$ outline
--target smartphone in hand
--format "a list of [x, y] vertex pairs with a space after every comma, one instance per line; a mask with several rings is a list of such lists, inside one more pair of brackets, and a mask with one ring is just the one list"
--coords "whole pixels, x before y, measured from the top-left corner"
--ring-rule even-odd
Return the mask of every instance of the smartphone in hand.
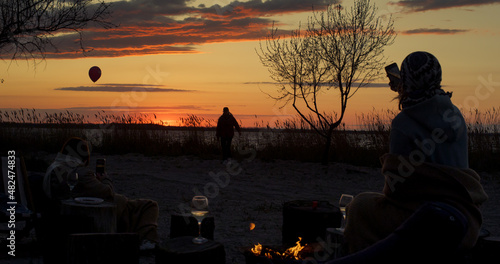
[[386, 72], [388, 77], [390, 81], [390, 87], [392, 91], [398, 91], [398, 87], [400, 86], [401, 82], [400, 76], [400, 72], [397, 64], [395, 63], [393, 63], [385, 67]]

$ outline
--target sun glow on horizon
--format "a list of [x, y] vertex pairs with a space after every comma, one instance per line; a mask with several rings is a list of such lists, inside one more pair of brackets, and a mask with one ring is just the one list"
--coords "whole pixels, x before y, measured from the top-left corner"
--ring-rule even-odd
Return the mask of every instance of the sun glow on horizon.
[[[88, 37], [95, 38], [103, 51], [119, 51], [131, 48], [141, 51], [140, 56], [129, 56], [133, 52], [116, 57], [73, 56], [69, 59], [49, 58], [34, 66], [31, 62], [11, 61], [0, 62], [0, 98], [1, 109], [38, 109], [51, 113], [69, 111], [91, 116], [102, 110], [111, 115], [143, 114], [156, 115], [154, 122], [175, 126], [181, 124], [180, 119], [192, 114], [214, 122], [222, 112], [222, 107], [227, 106], [244, 127], [273, 126], [277, 123], [296, 118], [298, 113], [289, 105], [285, 107], [268, 97], [278, 89], [272, 82], [267, 68], [263, 66], [256, 52], [259, 47], [260, 34], [268, 30], [267, 22], [275, 20], [279, 26], [288, 29], [298, 27], [298, 21], [305, 23], [311, 14], [297, 7], [271, 5], [273, 1], [229, 1], [199, 0], [186, 2], [186, 6], [196, 8], [196, 16], [204, 15], [205, 24], [186, 19], [190, 14], [180, 12], [168, 23], [151, 23], [150, 17], [142, 16], [133, 17], [145, 19], [133, 25], [124, 22], [122, 29], [98, 30]], [[497, 46], [500, 36], [496, 15], [500, 9], [500, 4], [473, 5], [435, 10], [431, 8], [425, 12], [401, 12], [392, 5], [386, 5], [388, 1], [376, 1], [380, 13], [395, 15], [396, 31], [402, 32], [391, 46], [386, 47], [385, 54], [389, 62], [401, 63], [405, 56], [416, 50], [426, 50], [436, 55], [443, 68], [443, 84], [445, 89], [453, 92], [452, 101], [457, 105], [472, 106], [481, 110], [497, 106], [500, 101], [498, 90], [500, 79], [500, 70], [497, 66], [500, 56]], [[349, 101], [343, 121], [348, 125], [357, 125], [357, 116], [374, 110], [397, 109], [397, 103], [392, 100], [395, 95], [386, 87], [361, 88]], [[89, 79], [88, 70], [95, 65], [101, 68], [102, 76], [95, 84]], [[338, 97], [327, 97], [324, 112], [337, 111]], [[167, 28], [183, 32], [190, 29], [191, 35], [177, 35], [160, 30]], [[176, 8], [166, 3], [159, 7], [164, 14], [171, 14], [167, 7]], [[121, 41], [106, 41], [107, 34], [112, 34]], [[147, 7], [137, 7], [138, 12], [151, 12]], [[493, 87], [480, 90], [480, 99], [476, 96], [478, 87]], [[217, 11], [214, 5], [218, 3], [224, 10]], [[159, 49], [177, 54], [160, 54]], [[376, 82], [385, 83], [385, 76]], [[131, 6], [136, 1], [128, 1]]]

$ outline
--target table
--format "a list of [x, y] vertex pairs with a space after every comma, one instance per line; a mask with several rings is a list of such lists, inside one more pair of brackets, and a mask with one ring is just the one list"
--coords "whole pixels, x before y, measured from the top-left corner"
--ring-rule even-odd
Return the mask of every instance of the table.
[[89, 217], [93, 218], [91, 225], [91, 232], [100, 233], [115, 233], [117, 229], [117, 221], [116, 204], [114, 203], [105, 201], [101, 203], [97, 204], [88, 204], [77, 202], [72, 199], [61, 201], [61, 215], [82, 216]]
[[302, 239], [302, 243], [316, 243], [320, 239], [325, 240], [325, 230], [330, 227], [340, 227], [342, 216], [339, 208], [326, 201], [304, 200], [296, 200], [294, 201], [285, 202], [283, 206], [283, 217], [282, 242], [284, 246], [294, 246], [300, 236]]
[[158, 264], [174, 263], [195, 264], [204, 263], [225, 264], [225, 252], [224, 247], [221, 243], [211, 240], [203, 244], [194, 244], [191, 240], [195, 237], [189, 236], [182, 237], [179, 237], [168, 240], [159, 245], [156, 254], [155, 263]]

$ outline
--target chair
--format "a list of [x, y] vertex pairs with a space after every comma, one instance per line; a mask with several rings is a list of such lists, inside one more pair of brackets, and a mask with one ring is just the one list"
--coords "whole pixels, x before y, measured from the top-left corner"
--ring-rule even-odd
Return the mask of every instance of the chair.
[[436, 263], [459, 263], [462, 256], [458, 251], [459, 245], [464, 237], [466, 232], [468, 223], [464, 215], [455, 208], [447, 204], [439, 202], [428, 202], [419, 209], [390, 235], [386, 238], [359, 252], [337, 259], [327, 262], [329, 264], [350, 264], [355, 263], [359, 264], [378, 263], [393, 264], [406, 263], [425, 264]]
[[35, 226], [36, 215], [26, 168], [23, 157], [17, 157], [13, 158], [7, 157], [1, 157], [1, 169], [2, 179], [0, 185], [0, 205], [1, 209], [0, 218], [1, 225], [0, 232], [5, 233], [10, 235], [13, 230], [16, 238], [26, 237]]

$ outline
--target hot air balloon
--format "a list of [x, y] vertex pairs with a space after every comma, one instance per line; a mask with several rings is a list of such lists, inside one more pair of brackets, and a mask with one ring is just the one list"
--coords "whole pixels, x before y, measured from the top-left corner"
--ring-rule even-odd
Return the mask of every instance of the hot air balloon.
[[94, 66], [90, 68], [89, 72], [89, 76], [91, 80], [95, 83], [100, 77], [101, 75], [101, 71], [99, 67], [95, 66]]

